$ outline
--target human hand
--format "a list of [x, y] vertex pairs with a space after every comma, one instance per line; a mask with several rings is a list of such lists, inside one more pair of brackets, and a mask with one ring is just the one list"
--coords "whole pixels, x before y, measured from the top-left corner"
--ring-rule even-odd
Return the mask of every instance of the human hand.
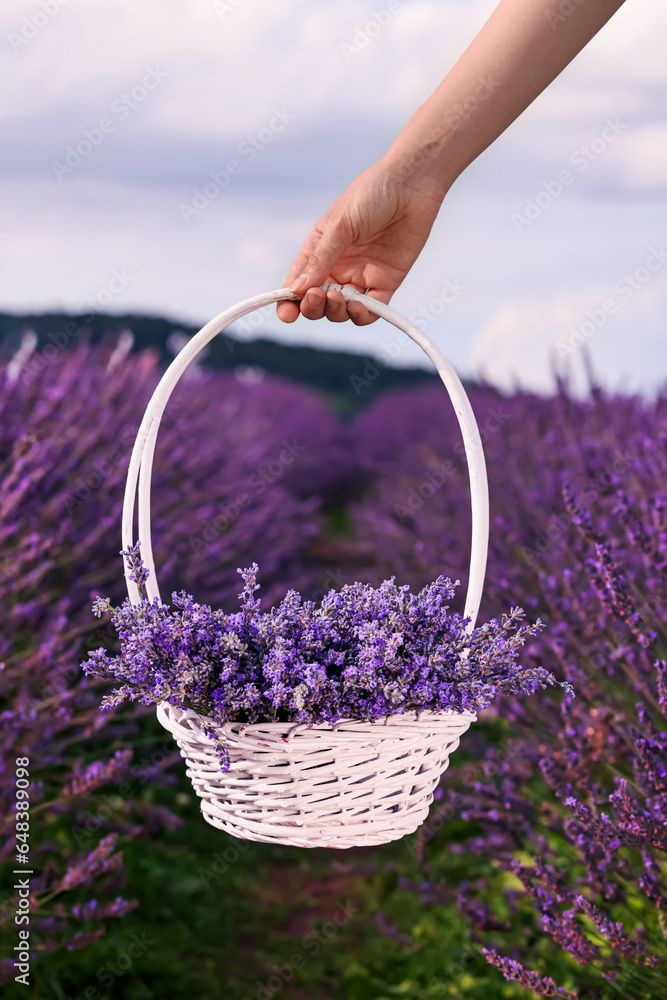
[[342, 322], [348, 319], [360, 326], [372, 323], [378, 318], [358, 302], [346, 303], [341, 292], [335, 289], [325, 293], [319, 286], [325, 283], [348, 284], [386, 304], [404, 279], [425, 244], [442, 201], [443, 191], [426, 180], [408, 176], [385, 158], [364, 171], [336, 201], [321, 220], [312, 228], [287, 276], [284, 285], [303, 297], [300, 302], [286, 301], [277, 304], [277, 315], [283, 322], [291, 323], [301, 314], [309, 319], [319, 319], [325, 316], [332, 322]]

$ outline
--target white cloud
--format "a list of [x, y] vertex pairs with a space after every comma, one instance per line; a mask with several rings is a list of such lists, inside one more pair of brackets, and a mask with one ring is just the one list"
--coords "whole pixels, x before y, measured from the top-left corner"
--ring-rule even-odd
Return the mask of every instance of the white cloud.
[[[455, 62], [496, 5], [494, 0], [403, 0], [395, 16], [348, 61], [341, 48], [386, 0], [241, 0], [221, 18], [212, 0], [71, 0], [15, 52], [7, 39], [39, 10], [39, 0], [4, 0], [0, 17], [1, 60], [12, 83], [0, 92], [0, 122], [5, 138], [0, 153], [0, 184], [3, 189], [0, 309], [70, 308], [103, 285], [112, 268], [125, 265], [136, 276], [118, 299], [118, 309], [135, 308], [203, 322], [237, 299], [278, 285], [311, 225], [361, 169], [384, 152], [401, 126]], [[667, 211], [661, 194], [667, 174], [667, 132], [663, 108], [667, 69], [663, 51], [667, 10], [651, 2], [625, 4], [586, 49], [454, 186], [424, 252], [394, 302], [407, 313], [431, 299], [445, 278], [461, 277], [470, 289], [431, 330], [464, 374], [482, 367], [505, 386], [517, 371], [526, 385], [550, 386], [549, 347], [591, 301], [667, 230]], [[653, 384], [667, 368], [662, 277], [657, 279], [592, 346], [609, 376], [631, 368]], [[597, 136], [610, 114], [629, 120], [629, 128], [526, 233], [516, 235], [509, 215], [566, 166], [573, 149]], [[51, 172], [51, 161], [106, 113], [111, 100], [138, 81], [149, 65], [161, 65], [168, 78], [60, 185]], [[275, 105], [297, 116], [189, 226], [179, 216], [178, 205], [237, 153], [239, 142], [268, 123]], [[269, 328], [277, 338], [371, 351], [383, 340], [380, 330], [301, 322], [290, 328], [274, 321]]]
[[639, 193], [658, 193], [667, 191], [667, 121], [654, 124], [635, 130], [619, 148], [615, 169], [620, 185]]
[[477, 334], [472, 353], [473, 370], [481, 377], [509, 391], [518, 385], [547, 392], [554, 388], [552, 369], [552, 346], [567, 326], [578, 318], [579, 313], [574, 303], [562, 295], [548, 300], [537, 299], [532, 297], [501, 302]]

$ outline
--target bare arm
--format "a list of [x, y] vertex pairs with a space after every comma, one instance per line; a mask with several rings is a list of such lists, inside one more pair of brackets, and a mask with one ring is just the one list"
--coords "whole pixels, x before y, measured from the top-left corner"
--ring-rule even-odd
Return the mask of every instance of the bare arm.
[[312, 320], [324, 316], [337, 323], [349, 319], [362, 326], [376, 319], [359, 303], [346, 304], [340, 292], [325, 293], [317, 287], [326, 281], [351, 284], [382, 302], [389, 302], [424, 246], [445, 195], [460, 173], [519, 116], [565, 67], [622, 5], [621, 0], [503, 0], [438, 88], [414, 114], [385, 155], [354, 181], [309, 233], [284, 283], [303, 296], [301, 303], [280, 303], [277, 316], [290, 323], [301, 313]]

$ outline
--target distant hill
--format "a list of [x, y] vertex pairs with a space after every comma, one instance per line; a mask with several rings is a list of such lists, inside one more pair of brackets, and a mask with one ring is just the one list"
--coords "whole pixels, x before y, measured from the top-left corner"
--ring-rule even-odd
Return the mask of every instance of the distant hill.
[[[213, 369], [251, 369], [247, 376], [253, 377], [252, 368], [308, 385], [323, 394], [341, 415], [350, 415], [381, 393], [400, 386], [409, 386], [438, 380], [438, 375], [419, 368], [388, 368], [370, 356], [282, 344], [268, 339], [242, 340], [226, 332], [212, 341], [201, 366]], [[178, 333], [192, 337], [200, 328], [160, 318], [131, 314], [116, 316], [99, 313], [83, 316], [55, 313], [18, 315], [0, 312], [0, 356], [5, 361], [18, 349], [24, 330], [33, 329], [38, 336], [37, 351], [54, 342], [59, 349], [66, 349], [83, 340], [94, 344], [104, 342], [112, 346], [122, 330], [131, 330], [134, 336], [133, 350], [139, 351], [149, 347], [157, 350], [161, 364], [169, 363], [178, 349]], [[171, 339], [172, 349], [167, 346]]]

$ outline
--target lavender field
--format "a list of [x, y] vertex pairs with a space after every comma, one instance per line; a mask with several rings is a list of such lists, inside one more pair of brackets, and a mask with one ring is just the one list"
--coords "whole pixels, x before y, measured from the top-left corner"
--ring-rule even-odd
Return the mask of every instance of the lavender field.
[[[115, 631], [90, 612], [95, 597], [124, 600], [120, 520], [127, 464], [143, 411], [161, 374], [155, 353], [122, 354], [110, 345], [81, 345], [56, 355], [40, 374], [26, 379], [17, 364], [0, 368], [0, 585], [3, 613], [0, 664], [3, 817], [0, 980], [19, 997], [154, 998], [187, 996], [289, 1000], [555, 996], [593, 998], [665, 997], [667, 810], [667, 520], [667, 395], [652, 403], [591, 388], [587, 400], [575, 399], [563, 382], [552, 398], [472, 386], [470, 396], [484, 440], [491, 491], [491, 542], [481, 621], [487, 621], [518, 605], [547, 625], [526, 646], [524, 659], [573, 684], [576, 698], [543, 691], [526, 700], [506, 698], [480, 714], [444, 775], [428, 820], [416, 836], [381, 848], [313, 852], [243, 843], [205, 826], [174, 741], [158, 726], [153, 709], [137, 706], [99, 712], [106, 684], [86, 678], [80, 664], [100, 645], [115, 651]], [[343, 421], [314, 390], [274, 377], [240, 379], [232, 372], [205, 372], [175, 389], [158, 439], [153, 486], [153, 542], [163, 598], [183, 589], [215, 608], [235, 609], [241, 584], [237, 569], [259, 562], [262, 609], [277, 603], [292, 587], [311, 601], [356, 580], [378, 586], [385, 578], [420, 589], [441, 575], [462, 581], [453, 604], [461, 611], [471, 537], [465, 455], [445, 389], [437, 383], [385, 392]], [[21, 831], [14, 812], [16, 758], [30, 761], [30, 987], [13, 982], [18, 892], [12, 888]]]

